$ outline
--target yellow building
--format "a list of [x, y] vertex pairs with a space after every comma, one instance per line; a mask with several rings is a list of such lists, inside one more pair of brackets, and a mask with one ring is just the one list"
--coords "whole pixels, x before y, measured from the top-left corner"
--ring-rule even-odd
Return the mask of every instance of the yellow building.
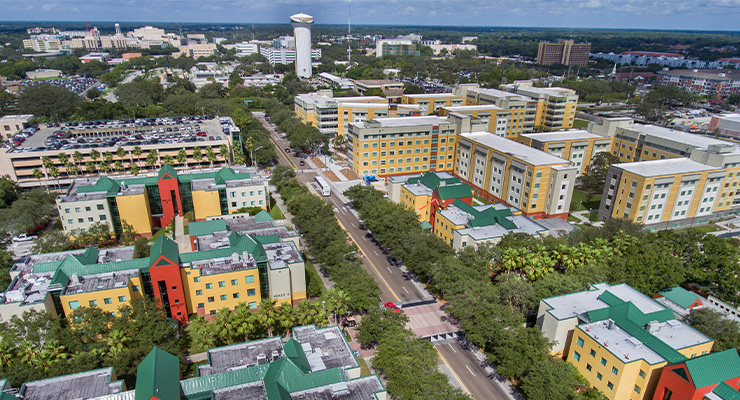
[[612, 138], [592, 134], [584, 130], [571, 130], [567, 131], [540, 133], [526, 134], [519, 136], [516, 140], [531, 147], [565, 159], [570, 161], [572, 166], [578, 167], [579, 174], [583, 174], [588, 170], [590, 163], [594, 156], [602, 152], [609, 152], [611, 148]]
[[441, 107], [446, 107], [461, 106], [465, 104], [465, 100], [463, 97], [455, 95], [451, 93], [428, 93], [424, 94], [404, 94], [401, 98], [401, 104], [417, 105], [420, 106], [423, 115], [426, 115], [438, 112]]
[[447, 118], [434, 116], [416, 117], [378, 118], [349, 124], [349, 143], [350, 167], [357, 175], [366, 175], [370, 174], [384, 176], [419, 173], [430, 171], [453, 171], [456, 124]]
[[422, 174], [391, 176], [388, 181], [389, 197], [392, 201], [403, 204], [407, 208], [415, 210], [419, 216], [419, 220], [434, 225], [434, 213], [440, 207], [460, 198], [470, 201], [472, 194], [469, 186], [449, 173], [429, 171]]
[[511, 113], [507, 137], [513, 136], [514, 131], [518, 134], [534, 132], [537, 107], [537, 102], [529, 97], [496, 89], [480, 88], [478, 84], [458, 84], [455, 88], [455, 94], [464, 98], [466, 106], [490, 105], [498, 107], [503, 110], [507, 110]]
[[526, 114], [526, 108], [515, 108], [505, 109], [493, 104], [482, 104], [480, 105], [473, 105], [442, 107], [439, 110], [439, 116], [447, 116], [453, 114], [460, 114], [467, 115], [481, 120], [488, 124], [488, 132], [511, 139], [515, 139], [526, 132], [524, 123]]
[[537, 219], [553, 217], [567, 218], [573, 189], [579, 168], [570, 165], [569, 161], [511, 140], [486, 132], [472, 132], [458, 134], [454, 173], [473, 188], [476, 195], [494, 203], [501, 203], [521, 209], [525, 216]]
[[538, 314], [537, 323], [544, 335], [554, 343], [553, 352], [564, 355], [594, 387], [600, 390], [608, 399], [652, 399], [663, 366], [711, 352], [713, 340], [675, 318], [673, 311], [625, 284], [612, 286], [602, 283], [592, 286], [591, 290], [541, 300]]
[[535, 127], [541, 127], [546, 130], [551, 130], [568, 129], [572, 128], [575, 117], [578, 100], [578, 96], [574, 90], [560, 87], [535, 87], [533, 81], [517, 81], [511, 84], [501, 85], [501, 89], [505, 91], [522, 95], [532, 99], [536, 104], [535, 120], [534, 123]]

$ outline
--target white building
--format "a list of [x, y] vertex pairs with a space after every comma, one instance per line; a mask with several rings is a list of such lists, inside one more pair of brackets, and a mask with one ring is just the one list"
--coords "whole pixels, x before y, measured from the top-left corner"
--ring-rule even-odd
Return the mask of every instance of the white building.
[[243, 57], [259, 53], [260, 51], [260, 46], [256, 43], [243, 41], [245, 42], [237, 43], [233, 46], [237, 49], [237, 57]]
[[[296, 61], [296, 51], [293, 49], [282, 48], [266, 47], [262, 47], [260, 50], [260, 54], [267, 58], [270, 64], [274, 66], [276, 64], [289, 64]], [[321, 49], [311, 49], [311, 58], [320, 59], [322, 53]]]
[[291, 24], [294, 28], [294, 32], [296, 48], [295, 64], [297, 76], [301, 78], [308, 78], [312, 76], [311, 45], [311, 27], [314, 21], [314, 17], [301, 13], [290, 17]]

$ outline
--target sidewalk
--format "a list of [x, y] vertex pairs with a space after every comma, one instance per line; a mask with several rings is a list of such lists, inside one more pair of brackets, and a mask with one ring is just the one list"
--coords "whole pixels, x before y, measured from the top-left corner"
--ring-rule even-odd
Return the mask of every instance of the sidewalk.
[[573, 218], [579, 219], [580, 223], [587, 225], [598, 227], [599, 227], [605, 224], [601, 221], [592, 222], [588, 217], [589, 212], [585, 210], [581, 210], [583, 211], [577, 211], [570, 214]]

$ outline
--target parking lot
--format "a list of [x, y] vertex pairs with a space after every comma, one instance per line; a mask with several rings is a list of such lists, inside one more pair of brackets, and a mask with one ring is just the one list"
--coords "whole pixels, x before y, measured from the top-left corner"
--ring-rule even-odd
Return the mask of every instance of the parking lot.
[[22, 152], [77, 149], [143, 145], [165, 143], [181, 143], [220, 140], [231, 134], [232, 130], [236, 129], [229, 118], [217, 118], [213, 116], [193, 116], [189, 117], [134, 119], [42, 124], [35, 132], [30, 128], [10, 140], [8, 146], [14, 146], [13, 152]]

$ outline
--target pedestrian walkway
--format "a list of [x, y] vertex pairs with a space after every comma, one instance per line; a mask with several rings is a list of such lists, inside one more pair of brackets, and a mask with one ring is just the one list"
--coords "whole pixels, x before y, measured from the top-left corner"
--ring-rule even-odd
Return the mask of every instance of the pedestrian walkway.
[[605, 224], [601, 221], [592, 222], [589, 218], [588, 216], [589, 212], [585, 210], [573, 212], [569, 215], [579, 220], [579, 223], [592, 226], [599, 227]]
[[174, 217], [175, 232], [175, 241], [178, 245], [179, 252], [192, 252], [192, 247], [190, 241], [189, 236], [184, 233], [184, 218], [180, 216]]

